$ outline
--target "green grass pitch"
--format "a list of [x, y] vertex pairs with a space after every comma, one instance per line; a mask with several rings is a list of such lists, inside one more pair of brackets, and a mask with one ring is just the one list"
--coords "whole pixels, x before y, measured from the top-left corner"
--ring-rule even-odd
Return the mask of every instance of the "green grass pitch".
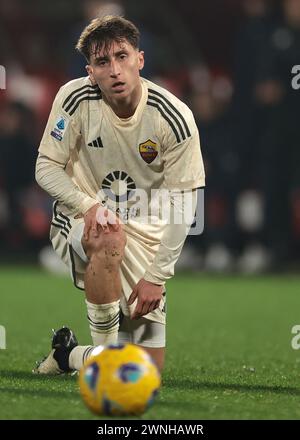
[[[168, 283], [168, 330], [167, 334], [168, 344], [166, 366], [163, 378], [163, 386], [156, 403], [141, 419], [300, 419], [300, 352], [291, 349], [291, 328], [296, 324], [300, 324], [300, 277], [293, 276], [239, 277], [212, 277], [201, 275], [180, 274]], [[41, 377], [32, 375], [31, 370], [35, 362], [48, 352], [52, 327], [57, 328], [65, 324], [74, 329], [81, 344], [90, 343], [86, 314], [82, 293], [73, 287], [69, 279], [55, 277], [34, 268], [9, 268], [0, 269], [0, 324], [5, 326], [7, 334], [7, 350], [0, 350], [0, 419], [97, 419], [85, 407], [78, 392], [77, 379], [69, 376], [53, 377]]]

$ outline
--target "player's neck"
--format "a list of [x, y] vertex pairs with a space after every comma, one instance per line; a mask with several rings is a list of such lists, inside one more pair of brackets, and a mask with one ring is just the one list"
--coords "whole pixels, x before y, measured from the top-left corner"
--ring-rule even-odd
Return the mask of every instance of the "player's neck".
[[142, 86], [140, 82], [130, 95], [122, 100], [110, 100], [105, 97], [107, 104], [111, 107], [113, 111], [118, 117], [123, 119], [130, 118], [134, 114], [137, 107], [140, 101], [142, 94]]

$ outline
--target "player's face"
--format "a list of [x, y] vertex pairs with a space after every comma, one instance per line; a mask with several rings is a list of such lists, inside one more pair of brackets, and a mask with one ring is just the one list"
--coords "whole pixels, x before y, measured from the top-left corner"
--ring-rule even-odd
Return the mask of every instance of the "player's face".
[[87, 66], [87, 70], [92, 81], [98, 84], [101, 90], [108, 100], [119, 101], [123, 100], [133, 95], [140, 86], [140, 77], [139, 73], [144, 65], [144, 53], [137, 50], [126, 40], [119, 42], [113, 42], [108, 50], [102, 49], [99, 53], [91, 55], [90, 65]]

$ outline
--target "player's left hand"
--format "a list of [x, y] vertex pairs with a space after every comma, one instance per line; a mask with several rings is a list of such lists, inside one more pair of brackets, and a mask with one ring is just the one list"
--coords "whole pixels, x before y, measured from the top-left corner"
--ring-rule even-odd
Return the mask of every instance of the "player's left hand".
[[137, 319], [149, 313], [158, 308], [164, 291], [163, 286], [152, 283], [143, 279], [141, 279], [136, 285], [133, 290], [130, 296], [128, 301], [128, 305], [131, 305], [137, 298], [137, 304], [135, 309], [130, 319]]

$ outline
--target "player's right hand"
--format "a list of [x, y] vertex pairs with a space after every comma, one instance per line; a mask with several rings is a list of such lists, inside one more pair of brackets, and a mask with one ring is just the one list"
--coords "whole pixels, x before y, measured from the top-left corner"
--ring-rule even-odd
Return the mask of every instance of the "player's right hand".
[[100, 229], [101, 227], [104, 233], [109, 233], [109, 226], [115, 231], [119, 231], [120, 224], [119, 220], [113, 212], [99, 204], [96, 204], [86, 212], [84, 216], [85, 227], [84, 228], [83, 236], [85, 240], [88, 240], [91, 233], [93, 238], [97, 238], [100, 233]]
[[115, 215], [113, 211], [104, 206], [100, 205], [97, 210], [96, 215], [96, 219], [97, 223], [101, 226], [104, 232], [107, 233], [109, 232], [109, 227], [111, 227], [113, 231], [118, 231], [120, 227], [120, 222], [119, 218]]

